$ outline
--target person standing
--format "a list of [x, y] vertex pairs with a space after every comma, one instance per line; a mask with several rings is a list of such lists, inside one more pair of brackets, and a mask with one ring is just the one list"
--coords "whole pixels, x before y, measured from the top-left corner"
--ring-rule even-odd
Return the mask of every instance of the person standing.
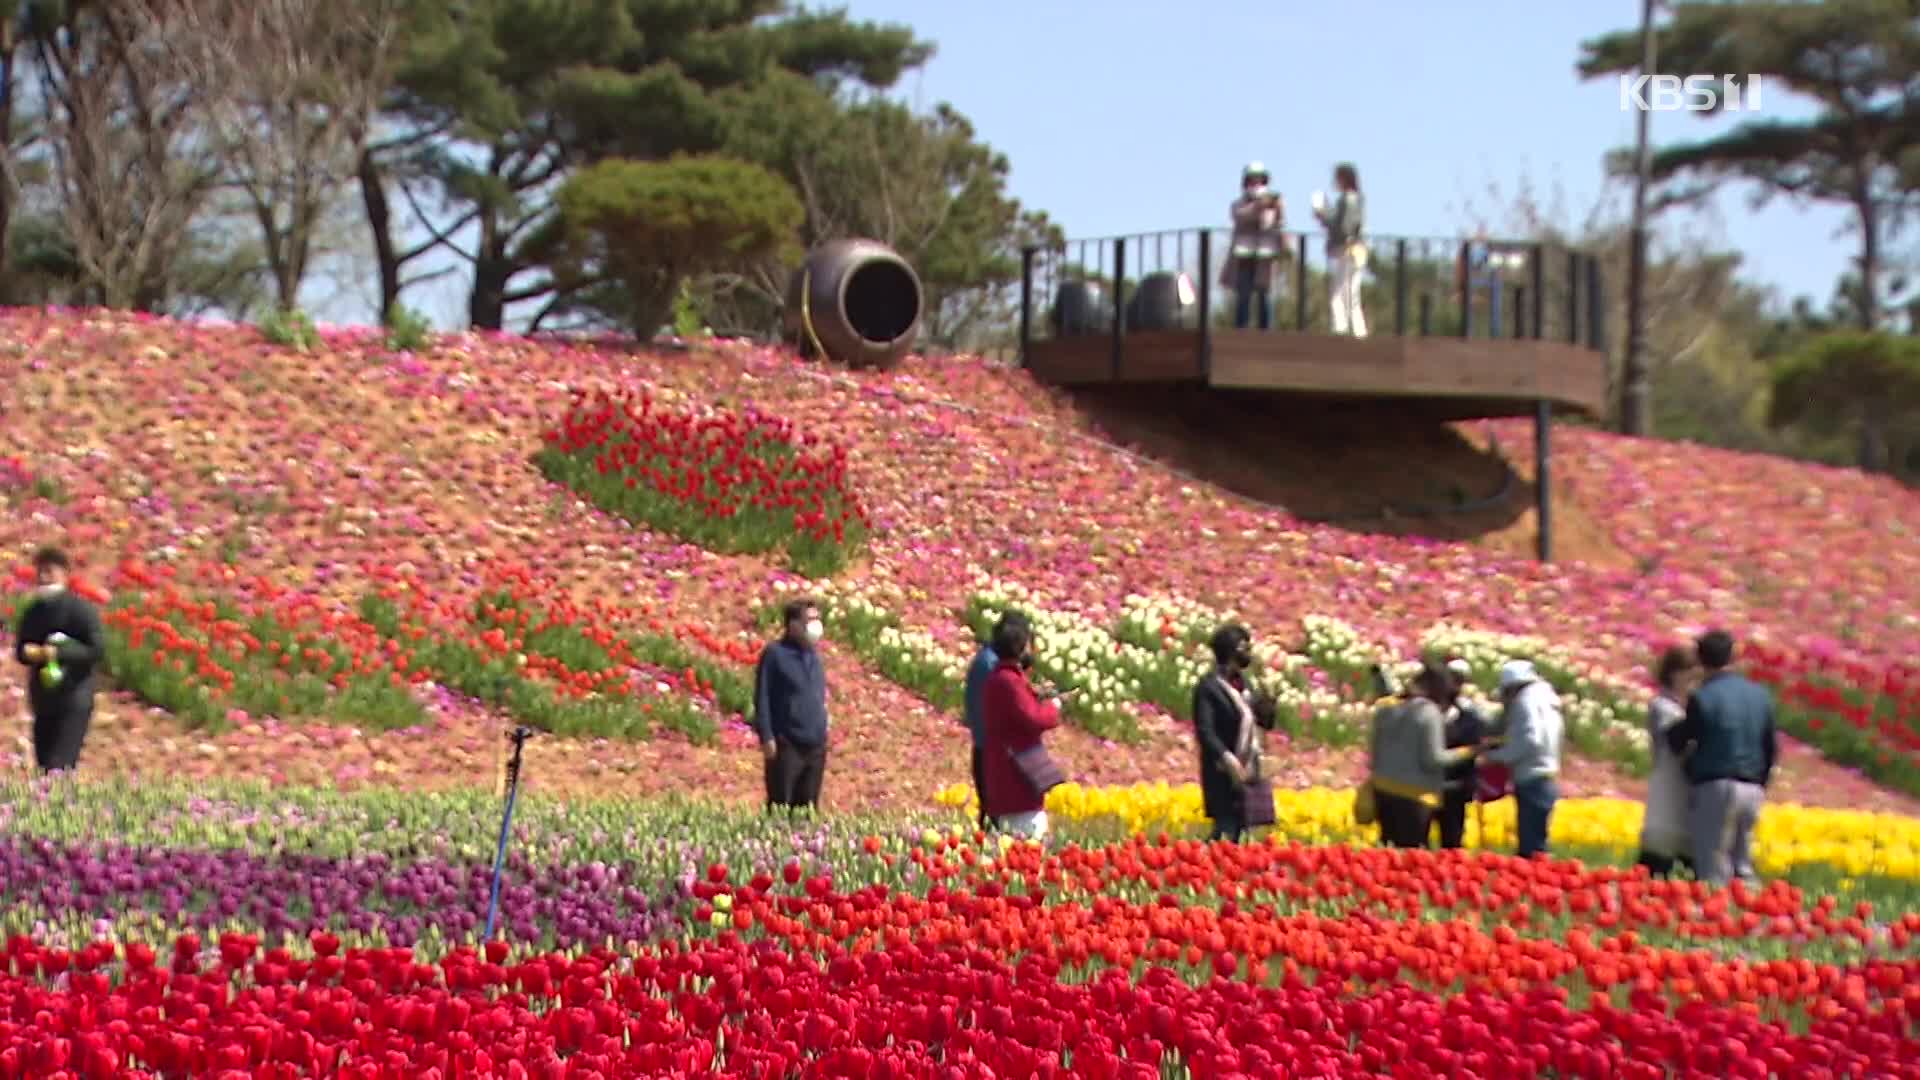
[[1425, 660], [1406, 700], [1383, 705], [1375, 711], [1370, 735], [1369, 778], [1382, 842], [1394, 847], [1423, 848], [1429, 844], [1434, 808], [1440, 804], [1448, 767], [1470, 760], [1475, 748], [1446, 749], [1443, 742], [1447, 711], [1459, 691], [1454, 675], [1444, 666]]
[[984, 686], [982, 697], [984, 738], [982, 774], [985, 810], [1000, 831], [1029, 840], [1043, 840], [1049, 830], [1044, 797], [1062, 778], [1044, 749], [1044, 734], [1060, 724], [1059, 694], [1050, 694], [1044, 699], [1033, 688], [1028, 675], [1034, 663], [1033, 634], [1024, 621], [1001, 621], [990, 644], [999, 661]]
[[1524, 858], [1548, 851], [1551, 817], [1558, 798], [1557, 778], [1560, 770], [1565, 727], [1560, 700], [1552, 686], [1539, 677], [1533, 664], [1524, 660], [1511, 660], [1501, 667], [1498, 686], [1503, 703], [1504, 742], [1484, 755], [1487, 760], [1510, 768], [1516, 807], [1519, 856]]
[[1200, 779], [1206, 816], [1213, 824], [1211, 839], [1240, 842], [1250, 824], [1247, 801], [1249, 789], [1271, 791], [1258, 783], [1262, 780], [1260, 757], [1261, 728], [1272, 726], [1271, 716], [1262, 721], [1246, 676], [1254, 660], [1250, 630], [1233, 623], [1217, 630], [1209, 643], [1217, 666], [1193, 688], [1192, 713], [1199, 753]]
[[986, 808], [984, 773], [985, 724], [984, 719], [984, 698], [987, 681], [999, 664], [999, 657], [991, 643], [1001, 635], [1001, 627], [1015, 623], [1023, 626], [1028, 625], [1024, 616], [1016, 612], [1005, 612], [990, 631], [970, 664], [965, 677], [963, 717], [971, 739], [971, 777], [978, 806], [978, 820], [982, 829], [990, 828], [992, 823]]
[[1685, 755], [1684, 769], [1689, 783], [1688, 822], [1691, 849], [1698, 878], [1718, 887], [1735, 876], [1752, 881], [1756, 876], [1751, 855], [1752, 835], [1778, 753], [1775, 707], [1768, 691], [1730, 668], [1736, 651], [1733, 637], [1717, 628], [1701, 636], [1694, 644], [1705, 676], [1685, 707], [1685, 716], [1668, 731], [1668, 747]]
[[1668, 742], [1671, 730], [1684, 720], [1688, 698], [1701, 681], [1696, 649], [1684, 646], [1673, 646], [1660, 655], [1655, 671], [1658, 691], [1648, 705], [1646, 722], [1650, 743], [1651, 762], [1638, 861], [1656, 877], [1669, 877], [1676, 862], [1693, 868], [1687, 822], [1688, 790], [1684, 761]]
[[38, 589], [21, 616], [16, 635], [16, 658], [28, 671], [33, 747], [38, 768], [44, 773], [75, 770], [94, 710], [95, 672], [105, 654], [105, 635], [99, 614], [92, 602], [68, 589], [71, 565], [65, 552], [51, 546], [36, 553], [32, 563]]
[[765, 766], [765, 784], [768, 807], [817, 809], [827, 757], [829, 720], [826, 700], [827, 682], [817, 646], [825, 631], [820, 609], [812, 600], [795, 599], [783, 605], [783, 635], [763, 648], [755, 671], [754, 724], [761, 745]]
[[[1476, 761], [1471, 757], [1448, 766], [1442, 802], [1434, 821], [1442, 850], [1463, 848], [1467, 807], [1474, 802], [1476, 794]], [[1448, 710], [1444, 734], [1444, 745], [1447, 750], [1476, 749], [1489, 733], [1485, 716], [1456, 690], [1454, 702]], [[1471, 676], [1471, 666], [1462, 659], [1448, 661], [1447, 668], [1454, 679], [1456, 688], [1464, 688]]]
[[1330, 203], [1315, 206], [1314, 213], [1327, 232], [1332, 328], [1334, 334], [1366, 338], [1368, 331], [1362, 299], [1362, 280], [1368, 254], [1363, 241], [1365, 210], [1356, 168], [1347, 162], [1336, 166], [1334, 172], [1335, 194]]
[[1241, 193], [1230, 206], [1231, 233], [1229, 256], [1222, 268], [1221, 285], [1235, 292], [1234, 328], [1247, 329], [1256, 303], [1258, 307], [1258, 329], [1270, 330], [1272, 314], [1271, 296], [1281, 260], [1287, 256], [1283, 200], [1269, 186], [1270, 179], [1265, 166], [1257, 161], [1248, 164], [1243, 171]]

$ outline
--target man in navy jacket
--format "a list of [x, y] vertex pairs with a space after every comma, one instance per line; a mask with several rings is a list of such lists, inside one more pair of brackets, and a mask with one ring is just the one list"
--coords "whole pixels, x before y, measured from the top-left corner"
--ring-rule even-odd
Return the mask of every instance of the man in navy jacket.
[[753, 722], [761, 744], [765, 763], [765, 782], [768, 807], [817, 808], [827, 756], [828, 726], [825, 671], [816, 647], [824, 632], [820, 608], [810, 600], [796, 599], [783, 606], [784, 635], [764, 648], [756, 668]]
[[1700, 637], [1695, 644], [1707, 677], [1687, 703], [1685, 718], [1668, 730], [1668, 742], [1676, 753], [1685, 754], [1684, 765], [1690, 787], [1688, 825], [1696, 871], [1702, 881], [1721, 886], [1734, 876], [1750, 880], [1756, 877], [1751, 856], [1752, 835], [1778, 753], [1773, 700], [1767, 690], [1730, 669], [1734, 654], [1734, 639], [1725, 631], [1713, 630]]

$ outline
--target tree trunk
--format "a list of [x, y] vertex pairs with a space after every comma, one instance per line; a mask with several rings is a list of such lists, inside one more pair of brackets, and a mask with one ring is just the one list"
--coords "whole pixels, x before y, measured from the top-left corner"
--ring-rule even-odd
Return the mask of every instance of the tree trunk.
[[1864, 473], [1879, 473], [1887, 471], [1889, 456], [1885, 426], [1878, 417], [1869, 416], [1861, 422], [1858, 452], [1858, 466]]
[[391, 209], [383, 179], [370, 149], [362, 149], [357, 170], [367, 221], [372, 237], [379, 278], [380, 297], [378, 313], [380, 325], [389, 325], [397, 307], [401, 290], [401, 265], [391, 232]]
[[1861, 329], [1871, 332], [1879, 328], [1880, 321], [1878, 283], [1880, 264], [1880, 250], [1878, 232], [1879, 208], [1874, 200], [1870, 185], [1874, 163], [1870, 160], [1863, 164], [1855, 195], [1855, 204], [1862, 232], [1859, 260], [1859, 296], [1856, 303]]
[[0, 281], [11, 281], [12, 262], [10, 240], [10, 226], [14, 203], [12, 176], [12, 143], [16, 45], [14, 21], [12, 15], [0, 16]]
[[[513, 270], [505, 257], [508, 240], [501, 227], [501, 212], [490, 196], [483, 196], [477, 206], [477, 222], [479, 234], [474, 251], [474, 274], [469, 297], [469, 324], [471, 328], [498, 331], [503, 329], [506, 291]], [[504, 183], [503, 168], [508, 154], [497, 144], [490, 150], [487, 173], [494, 181]]]
[[470, 325], [476, 329], [500, 331], [504, 324], [506, 278], [512, 267], [504, 260], [493, 257], [486, 252], [476, 263], [474, 280], [470, 296]]

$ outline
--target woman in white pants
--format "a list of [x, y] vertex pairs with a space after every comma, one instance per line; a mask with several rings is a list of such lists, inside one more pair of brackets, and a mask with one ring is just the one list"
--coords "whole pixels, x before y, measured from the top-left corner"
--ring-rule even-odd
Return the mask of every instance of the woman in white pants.
[[1361, 293], [1362, 281], [1367, 254], [1363, 241], [1364, 203], [1355, 167], [1347, 162], [1334, 168], [1335, 195], [1330, 204], [1315, 206], [1315, 213], [1327, 232], [1332, 327], [1335, 334], [1367, 337], [1367, 328]]

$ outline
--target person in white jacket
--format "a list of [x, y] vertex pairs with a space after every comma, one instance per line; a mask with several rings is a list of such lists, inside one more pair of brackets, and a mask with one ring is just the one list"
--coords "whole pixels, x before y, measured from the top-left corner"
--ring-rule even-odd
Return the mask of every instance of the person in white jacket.
[[1503, 703], [1504, 741], [1485, 755], [1486, 760], [1507, 766], [1512, 774], [1517, 819], [1518, 853], [1523, 858], [1547, 851], [1551, 816], [1558, 797], [1557, 778], [1560, 772], [1564, 727], [1560, 699], [1552, 686], [1539, 677], [1533, 663], [1515, 659], [1502, 666], [1497, 687]]

